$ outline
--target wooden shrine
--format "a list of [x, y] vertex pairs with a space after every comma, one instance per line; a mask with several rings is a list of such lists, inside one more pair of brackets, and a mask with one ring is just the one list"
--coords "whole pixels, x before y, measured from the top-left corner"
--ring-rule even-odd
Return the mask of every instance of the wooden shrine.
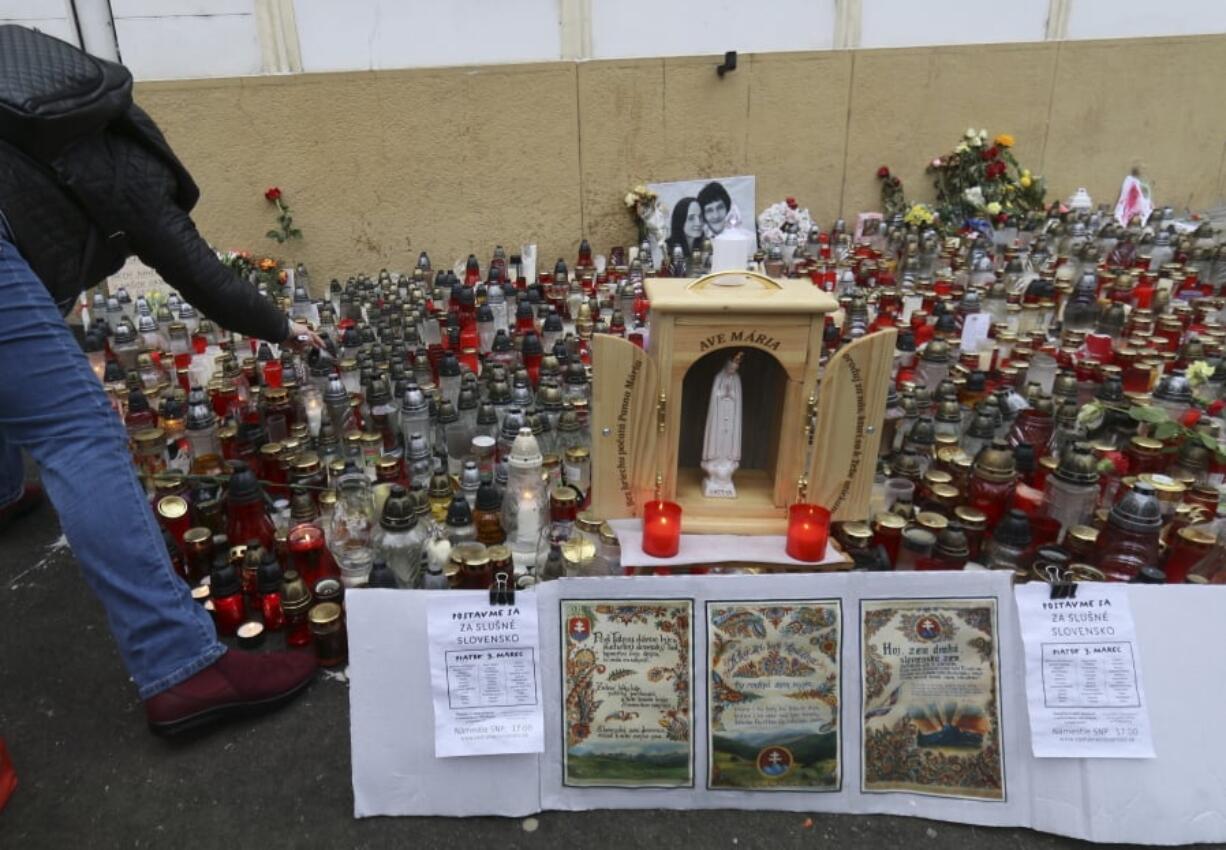
[[[803, 499], [830, 508], [835, 519], [866, 519], [875, 468], [896, 332], [891, 330], [868, 335], [844, 347], [822, 367], [821, 350], [825, 320], [839, 309], [837, 301], [805, 280], [773, 279], [751, 272], [719, 272], [697, 279], [649, 279], [645, 288], [652, 307], [647, 351], [616, 336], [598, 335], [592, 339], [594, 381], [592, 407], [592, 510], [604, 519], [640, 516], [644, 503], [658, 497], [682, 504], [684, 533], [783, 534], [789, 505]], [[702, 453], [713, 378], [734, 356], [739, 368], [740, 454], [733, 497], [713, 498], [704, 494]]]

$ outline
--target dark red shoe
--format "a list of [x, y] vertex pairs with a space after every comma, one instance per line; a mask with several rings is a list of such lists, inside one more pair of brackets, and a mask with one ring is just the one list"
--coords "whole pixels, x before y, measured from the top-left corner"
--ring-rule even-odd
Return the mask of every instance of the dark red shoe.
[[22, 495], [15, 501], [0, 509], [0, 530], [4, 529], [10, 523], [34, 510], [44, 502], [45, 496], [42, 486], [34, 482], [25, 483]]
[[286, 704], [306, 688], [316, 674], [317, 664], [313, 653], [294, 651], [257, 653], [230, 649], [215, 663], [183, 682], [144, 701], [150, 729], [159, 734], [173, 735], [219, 721], [264, 713]]

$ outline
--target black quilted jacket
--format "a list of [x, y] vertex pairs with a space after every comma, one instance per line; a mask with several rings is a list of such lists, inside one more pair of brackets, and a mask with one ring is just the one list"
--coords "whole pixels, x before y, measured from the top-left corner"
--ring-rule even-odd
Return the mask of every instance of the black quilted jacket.
[[[126, 233], [127, 250], [153, 269], [196, 308], [226, 329], [275, 342], [284, 341], [289, 329], [287, 316], [221, 263], [198, 232], [188, 213], [197, 195], [194, 185], [181, 186], [172, 167], [146, 145], [124, 133], [107, 131], [75, 142], [68, 160], [74, 190], [93, 210], [105, 209], [107, 222]], [[0, 140], [0, 210], [9, 223], [19, 250], [65, 313], [80, 293], [116, 271], [123, 260], [97, 251], [91, 264], [86, 247], [92, 228], [84, 209], [63, 189], [49, 171], [12, 146]], [[160, 130], [145, 113], [133, 105], [130, 118], [161, 140]]]

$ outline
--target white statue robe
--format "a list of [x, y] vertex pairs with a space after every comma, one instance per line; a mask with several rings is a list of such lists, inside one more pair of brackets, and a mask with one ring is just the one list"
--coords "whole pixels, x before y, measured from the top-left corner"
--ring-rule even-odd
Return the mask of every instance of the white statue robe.
[[731, 461], [738, 464], [741, 457], [742, 423], [742, 387], [739, 372], [729, 370], [725, 367], [715, 376], [709, 402], [702, 458], [704, 463], [714, 460]]

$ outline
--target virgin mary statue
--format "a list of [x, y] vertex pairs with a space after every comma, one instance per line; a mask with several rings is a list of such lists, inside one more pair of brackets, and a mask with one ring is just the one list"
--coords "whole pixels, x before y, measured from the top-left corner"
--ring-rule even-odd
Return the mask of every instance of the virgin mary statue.
[[744, 353], [738, 352], [726, 361], [725, 365], [715, 376], [711, 392], [706, 423], [701, 466], [706, 474], [704, 481], [704, 496], [711, 498], [736, 498], [736, 492], [732, 479], [741, 459], [742, 421], [742, 389], [739, 369]]

